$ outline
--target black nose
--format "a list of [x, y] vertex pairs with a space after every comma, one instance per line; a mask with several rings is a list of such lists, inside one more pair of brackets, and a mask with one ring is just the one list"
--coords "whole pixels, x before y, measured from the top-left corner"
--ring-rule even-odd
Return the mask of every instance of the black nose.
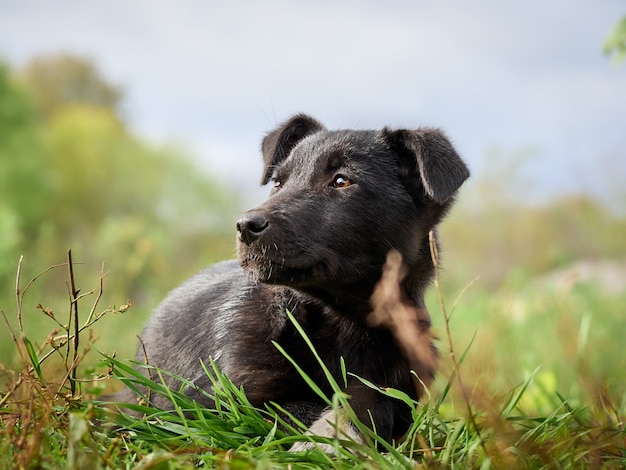
[[243, 215], [243, 216], [237, 223], [237, 230], [241, 240], [248, 245], [259, 238], [264, 231], [268, 228], [269, 222], [263, 214], [256, 212], [251, 212]]

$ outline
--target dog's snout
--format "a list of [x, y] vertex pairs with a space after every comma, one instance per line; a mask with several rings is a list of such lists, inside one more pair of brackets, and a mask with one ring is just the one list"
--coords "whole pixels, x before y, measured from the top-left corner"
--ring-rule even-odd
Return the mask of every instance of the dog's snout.
[[252, 212], [244, 215], [237, 223], [237, 230], [241, 240], [248, 245], [259, 238], [264, 231], [268, 228], [269, 222], [265, 216], [257, 212]]

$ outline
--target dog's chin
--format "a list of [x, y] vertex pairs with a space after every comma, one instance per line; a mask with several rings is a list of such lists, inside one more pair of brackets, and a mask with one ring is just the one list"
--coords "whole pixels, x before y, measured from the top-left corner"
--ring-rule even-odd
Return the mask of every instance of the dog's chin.
[[312, 287], [323, 283], [323, 276], [320, 276], [319, 270], [314, 267], [306, 268], [301, 267], [293, 268], [277, 262], [266, 257], [249, 255], [243, 257], [240, 252], [239, 259], [239, 263], [246, 273], [252, 277], [255, 281], [267, 284], [289, 286], [287, 287], [301, 288]]

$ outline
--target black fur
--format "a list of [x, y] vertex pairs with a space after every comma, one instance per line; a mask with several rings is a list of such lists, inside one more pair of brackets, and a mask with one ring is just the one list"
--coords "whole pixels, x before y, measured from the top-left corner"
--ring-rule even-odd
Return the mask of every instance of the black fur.
[[[229, 260], [206, 269], [169, 294], [150, 319], [142, 335], [149, 363], [193, 380], [200, 389], [212, 387], [199, 363], [212, 357], [233, 382], [244, 389], [251, 403], [258, 406], [270, 401], [280, 403], [309, 425], [319, 418], [325, 406], [271, 342], [278, 341], [327, 394], [331, 392], [316, 361], [284, 312], [288, 308], [305, 330], [338, 382], [341, 375], [339, 358], [344, 357], [347, 370], [384, 387], [397, 388], [418, 399], [407, 361], [387, 329], [369, 327], [365, 319], [371, 311], [370, 300], [389, 250], [400, 251], [408, 273], [402, 284], [403, 296], [422, 313], [421, 324], [425, 330], [431, 325], [424, 304], [424, 292], [433, 275], [428, 236], [453, 202], [454, 193], [470, 173], [443, 133], [435, 129], [401, 130], [329, 131], [307, 115], [297, 115], [264, 137], [262, 147], [264, 166], [262, 184], [274, 181], [275, 186], [267, 202], [245, 213], [238, 223], [238, 263]], [[370, 424], [369, 409], [379, 434], [386, 439], [405, 432], [411, 415], [401, 402], [389, 399], [354, 380], [347, 385], [351, 403], [359, 419]], [[209, 407], [212, 403], [189, 388], [187, 392]], [[153, 397], [156, 406], [169, 407], [164, 397]], [[436, 371], [431, 367], [424, 367], [427, 383]], [[144, 360], [144, 351], [140, 348], [137, 360]]]

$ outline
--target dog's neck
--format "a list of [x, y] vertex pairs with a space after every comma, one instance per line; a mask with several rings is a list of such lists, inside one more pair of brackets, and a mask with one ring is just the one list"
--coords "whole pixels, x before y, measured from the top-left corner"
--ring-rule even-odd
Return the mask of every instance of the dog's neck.
[[[317, 288], [309, 288], [301, 289], [303, 292], [330, 307], [344, 317], [353, 319], [364, 323], [373, 310], [372, 301], [372, 296], [376, 287], [377, 283], [365, 282], [351, 285], [346, 288], [337, 288], [333, 290]], [[421, 309], [425, 308], [424, 295], [425, 290], [428, 285], [416, 281], [422, 278], [421, 270], [408, 275], [401, 284], [401, 296], [403, 301], [414, 307]]]
[[335, 311], [348, 318], [355, 319], [365, 319], [372, 309], [369, 300], [373, 291], [373, 288], [368, 289], [360, 288], [341, 289], [341, 288], [330, 290], [315, 288], [303, 289], [305, 293], [317, 299]]
[[[296, 289], [320, 301], [345, 317], [365, 322], [367, 318], [373, 311], [372, 298], [377, 287], [381, 281], [383, 268], [381, 267], [379, 272], [360, 279], [348, 285], [322, 286], [315, 286], [301, 287]], [[404, 276], [399, 276], [400, 284], [400, 297], [402, 302], [409, 306], [419, 309], [425, 309], [424, 297], [426, 290], [431, 284], [435, 274], [435, 270], [430, 247], [430, 239], [428, 235], [422, 238], [418, 259], [410, 265], [403, 265], [406, 270]]]

